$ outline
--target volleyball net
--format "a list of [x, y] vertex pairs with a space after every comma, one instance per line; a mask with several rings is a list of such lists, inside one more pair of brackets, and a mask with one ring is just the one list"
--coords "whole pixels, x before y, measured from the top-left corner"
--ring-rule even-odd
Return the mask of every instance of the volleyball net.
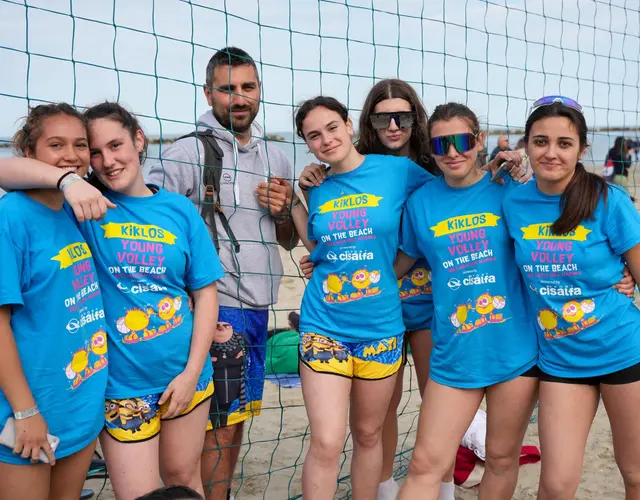
[[[600, 174], [616, 137], [624, 136], [632, 165], [628, 178], [629, 191], [636, 195], [637, 149], [640, 119], [640, 4], [635, 0], [347, 0], [100, 0], [0, 0], [0, 145], [7, 146], [20, 118], [26, 115], [30, 106], [45, 102], [68, 102], [82, 108], [107, 99], [121, 102], [139, 116], [152, 143], [146, 165], [157, 161], [169, 141], [193, 130], [198, 117], [209, 108], [202, 90], [207, 63], [214, 52], [228, 46], [238, 46], [255, 58], [262, 83], [262, 100], [258, 117], [274, 147], [280, 147], [294, 163], [296, 177], [313, 158], [294, 132], [292, 118], [297, 102], [321, 93], [335, 97], [347, 105], [355, 123], [369, 88], [381, 78], [399, 77], [414, 85], [428, 110], [448, 101], [464, 102], [477, 113], [487, 134], [486, 149], [492, 151], [499, 135], [507, 135], [511, 148], [515, 148], [532, 102], [542, 95], [559, 94], [574, 98], [583, 106], [592, 144], [585, 165]], [[297, 498], [300, 493], [300, 473], [308, 443], [308, 427], [300, 390], [268, 382], [261, 416], [248, 422], [234, 489], [241, 498]], [[412, 370], [406, 370], [405, 393], [400, 408], [396, 476], [404, 475], [415, 434], [420, 400]], [[304, 251], [281, 252], [286, 265], [278, 303], [271, 308], [271, 329], [286, 328], [288, 311], [298, 310], [304, 285], [297, 263]], [[347, 438], [341, 463], [339, 497], [350, 498], [349, 468], [352, 446]], [[10, 148], [0, 147], [0, 157], [10, 154]]]

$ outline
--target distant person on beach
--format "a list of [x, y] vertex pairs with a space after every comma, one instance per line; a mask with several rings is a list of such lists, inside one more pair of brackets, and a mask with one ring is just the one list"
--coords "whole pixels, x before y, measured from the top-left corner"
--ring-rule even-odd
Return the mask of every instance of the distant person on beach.
[[[198, 139], [193, 135], [179, 139], [163, 152], [161, 161], [151, 167], [148, 179], [169, 190], [188, 196], [202, 211], [226, 272], [218, 286], [220, 302], [219, 321], [230, 323], [235, 331], [243, 336], [248, 349], [244, 365], [236, 368], [244, 371], [245, 377], [238, 376], [237, 393], [223, 399], [224, 391], [215, 391], [211, 406], [211, 415], [202, 458], [202, 479], [212, 498], [223, 499], [230, 496], [229, 483], [238, 459], [243, 432], [243, 422], [260, 412], [265, 376], [265, 355], [268, 325], [268, 307], [277, 302], [279, 285], [283, 272], [278, 245], [290, 250], [296, 246], [298, 238], [289, 215], [292, 195], [293, 167], [282, 151], [264, 141], [264, 131], [255, 121], [260, 106], [261, 84], [255, 62], [243, 49], [228, 47], [215, 53], [207, 65], [204, 93], [211, 108], [199, 117], [197, 124]], [[218, 149], [217, 180], [207, 175], [215, 170], [210, 166], [205, 168], [208, 134]], [[229, 381], [217, 379], [214, 363], [214, 382], [224, 384]]]
[[628, 189], [628, 180], [629, 170], [631, 166], [631, 161], [629, 153], [628, 141], [622, 136], [618, 136], [615, 140], [613, 147], [608, 151], [606, 163], [611, 161], [613, 168], [613, 173], [612, 182], [617, 185], [621, 186]]
[[491, 161], [501, 152], [506, 151], [510, 151], [508, 137], [504, 135], [498, 136], [498, 144], [494, 149], [489, 157], [489, 161]]

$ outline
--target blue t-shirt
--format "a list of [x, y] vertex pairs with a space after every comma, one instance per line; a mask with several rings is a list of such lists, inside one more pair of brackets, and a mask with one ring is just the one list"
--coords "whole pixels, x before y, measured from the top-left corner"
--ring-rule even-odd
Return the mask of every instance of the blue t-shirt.
[[412, 267], [405, 276], [398, 280], [400, 298], [402, 310], [403, 322], [407, 331], [412, 331], [432, 328], [431, 327], [433, 316], [432, 275], [431, 270], [426, 259], [419, 259]]
[[432, 269], [433, 291], [435, 296], [432, 335], [434, 346], [431, 357], [430, 375], [436, 382], [449, 386], [463, 388], [476, 388], [485, 387], [515, 378], [536, 364], [538, 351], [534, 324], [526, 304], [524, 286], [520, 277], [515, 271], [516, 266], [513, 245], [508, 233], [502, 212], [502, 201], [507, 192], [516, 188], [517, 184], [508, 181], [504, 185], [490, 182], [490, 176], [486, 175], [470, 187], [454, 188], [447, 185], [443, 177], [438, 177], [415, 192], [407, 203], [402, 225], [403, 251], [415, 258], [426, 257]]
[[[222, 277], [224, 272], [203, 220], [194, 206], [186, 197], [151, 186], [159, 191], [148, 197], [132, 197], [108, 191], [106, 195], [118, 208], [109, 210], [102, 221], [91, 221], [80, 224], [80, 228], [93, 252], [104, 296], [111, 357], [107, 399], [117, 399], [143, 396], [163, 392], [173, 378], [183, 371], [188, 360], [193, 326], [193, 314], [189, 307], [186, 289], [197, 290], [209, 285]], [[205, 362], [200, 382], [212, 377], [212, 363]]]
[[[101, 292], [91, 252], [75, 224], [64, 211], [56, 211], [37, 202], [20, 191], [6, 194], [0, 201], [0, 305], [12, 305], [11, 326], [26, 380], [51, 433], [61, 440], [55, 455], [58, 459], [68, 456], [86, 447], [97, 437], [104, 423], [104, 401], [108, 370], [106, 325]], [[13, 453], [8, 447], [0, 446], [0, 461], [19, 464], [29, 463]], [[0, 429], [13, 412], [8, 401], [0, 390]]]
[[319, 333], [344, 342], [361, 342], [381, 339], [401, 334], [404, 330], [397, 280], [393, 268], [398, 247], [401, 213], [409, 194], [433, 176], [406, 157], [366, 155], [362, 164], [351, 172], [329, 176], [322, 185], [309, 189], [309, 212], [308, 235], [318, 244], [309, 257], [315, 265], [313, 276], [307, 287], [302, 301], [300, 325], [301, 331]]
[[621, 279], [624, 265], [622, 255], [640, 242], [640, 215], [625, 191], [615, 186], [609, 186], [607, 203], [602, 197], [596, 208], [593, 220], [582, 221], [571, 233], [555, 236], [549, 228], [560, 215], [560, 195], [550, 196], [539, 191], [534, 181], [507, 196], [504, 205], [505, 217], [511, 234], [515, 241], [517, 263], [526, 282], [534, 319], [539, 335], [540, 353], [539, 366], [545, 372], [555, 376], [571, 378], [598, 376], [615, 372], [640, 362], [640, 312], [631, 299], [619, 293], [611, 287]]

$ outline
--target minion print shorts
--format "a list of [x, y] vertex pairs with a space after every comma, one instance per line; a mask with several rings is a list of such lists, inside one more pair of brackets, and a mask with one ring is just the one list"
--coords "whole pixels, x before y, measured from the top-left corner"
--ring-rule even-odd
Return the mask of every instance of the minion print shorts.
[[[118, 441], [131, 443], [145, 441], [151, 439], [160, 433], [161, 427], [162, 416], [168, 406], [168, 401], [161, 405], [157, 404], [163, 394], [155, 394], [141, 397], [105, 401], [105, 429], [109, 435]], [[198, 383], [193, 399], [187, 409], [179, 415], [169, 420], [173, 420], [188, 414], [201, 404], [208, 401], [214, 393], [213, 381], [209, 379]]]
[[301, 362], [315, 372], [339, 375], [350, 378], [369, 380], [380, 380], [397, 373], [405, 358], [404, 334], [399, 335], [380, 340], [352, 343], [339, 341], [323, 335], [312, 333], [302, 333], [299, 350]]

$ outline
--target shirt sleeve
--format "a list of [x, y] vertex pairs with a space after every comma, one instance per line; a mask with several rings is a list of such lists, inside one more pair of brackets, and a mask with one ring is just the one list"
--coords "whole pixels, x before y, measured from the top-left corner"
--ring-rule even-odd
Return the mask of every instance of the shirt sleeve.
[[401, 242], [400, 249], [410, 256], [417, 259], [424, 257], [418, 246], [417, 235], [415, 229], [416, 208], [415, 197], [411, 197], [406, 205], [402, 216], [401, 237]]
[[25, 278], [26, 269], [24, 257], [25, 253], [13, 240], [10, 229], [7, 224], [3, 224], [0, 220], [0, 305], [24, 305], [22, 294], [22, 285]]
[[218, 280], [224, 276], [224, 270], [221, 264], [213, 242], [205, 224], [198, 212], [191, 202], [185, 203], [189, 224], [190, 233], [188, 238], [190, 257], [188, 263], [185, 281], [185, 285], [192, 290], [197, 290], [209, 285]]
[[606, 229], [610, 244], [612, 248], [617, 255], [621, 255], [635, 246], [640, 243], [640, 214], [627, 193], [619, 188], [613, 186], [609, 188], [609, 194], [607, 204], [607, 220]]
[[408, 158], [406, 159], [407, 165], [407, 180], [406, 184], [407, 188], [406, 195], [408, 196], [415, 190], [434, 178], [434, 176]]
[[[152, 165], [146, 177], [146, 182], [158, 185], [168, 191], [184, 195], [188, 197], [198, 197], [200, 192], [199, 188], [201, 176], [197, 153], [199, 150], [204, 156], [204, 145], [196, 138], [185, 138], [171, 145], [163, 152], [161, 160]], [[192, 157], [186, 147], [189, 143], [186, 141], [196, 141], [194, 145], [196, 155]]]

